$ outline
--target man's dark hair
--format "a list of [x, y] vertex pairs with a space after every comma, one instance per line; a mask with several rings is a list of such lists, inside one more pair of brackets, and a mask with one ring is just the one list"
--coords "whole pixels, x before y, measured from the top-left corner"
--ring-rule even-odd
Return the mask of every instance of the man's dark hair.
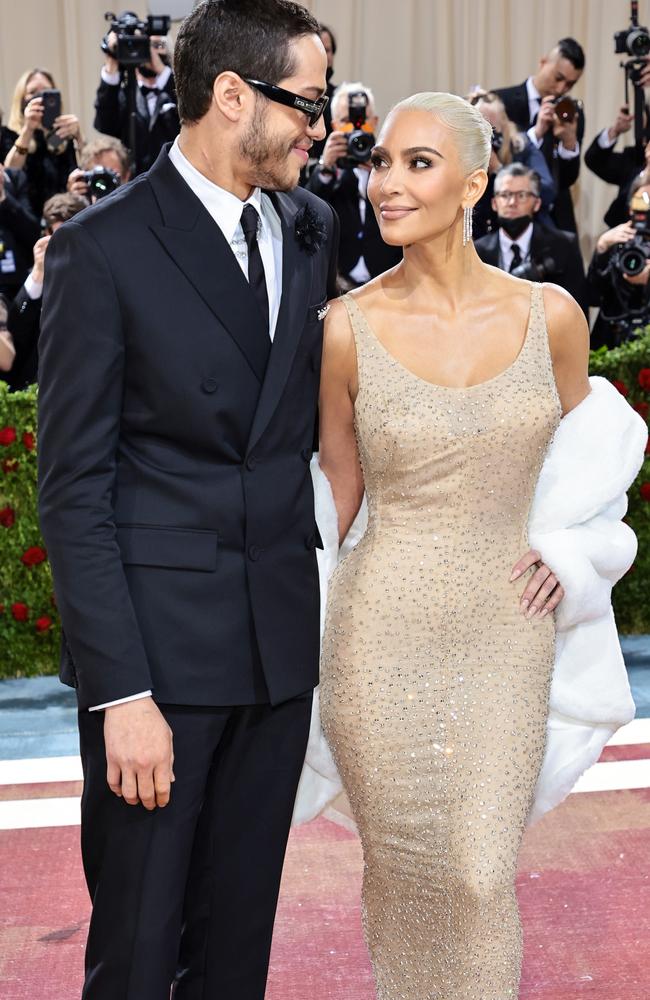
[[337, 49], [337, 45], [335, 35], [330, 27], [321, 22], [319, 25], [319, 33], [326, 33], [330, 36], [332, 47], [332, 52], [335, 56]]
[[43, 210], [43, 219], [47, 229], [51, 229], [52, 225], [58, 222], [64, 222], [68, 221], [81, 211], [88, 207], [88, 201], [80, 195], [72, 193], [61, 193], [53, 196], [45, 202]]
[[561, 56], [571, 62], [575, 69], [582, 71], [585, 66], [585, 54], [580, 44], [574, 38], [568, 37], [560, 40], [557, 44], [557, 48]]
[[212, 90], [215, 78], [225, 71], [275, 84], [295, 72], [295, 62], [290, 46], [295, 39], [320, 32], [318, 21], [302, 6], [289, 0], [203, 0], [183, 22], [176, 41], [173, 61], [179, 118], [185, 124], [198, 122], [208, 111], [212, 98]]
[[518, 161], [515, 161], [501, 168], [495, 176], [494, 183], [494, 190], [497, 194], [499, 180], [508, 176], [515, 177], [525, 177], [529, 179], [532, 190], [536, 197], [540, 197], [541, 183], [541, 179], [538, 173], [533, 169]]

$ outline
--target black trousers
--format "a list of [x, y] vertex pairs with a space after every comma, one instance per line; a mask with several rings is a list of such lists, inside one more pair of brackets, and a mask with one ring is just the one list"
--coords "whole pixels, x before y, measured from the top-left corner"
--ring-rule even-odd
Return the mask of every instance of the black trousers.
[[263, 1000], [279, 886], [296, 791], [308, 738], [312, 693], [278, 705], [212, 708], [159, 705], [174, 734], [175, 777], [169, 806], [149, 812], [141, 805], [130, 806], [108, 789], [103, 731], [104, 713], [79, 712], [80, 743], [84, 777], [82, 804], [82, 852], [85, 874], [93, 906], [86, 953], [86, 975], [82, 1000], [169, 1000], [172, 987], [174, 1000]]

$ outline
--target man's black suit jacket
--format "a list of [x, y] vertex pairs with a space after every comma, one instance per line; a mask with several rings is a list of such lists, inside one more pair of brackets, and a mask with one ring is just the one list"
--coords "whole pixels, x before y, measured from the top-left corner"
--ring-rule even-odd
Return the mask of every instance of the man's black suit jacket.
[[8, 250], [14, 254], [15, 270], [7, 273], [0, 272], [0, 291], [9, 297], [15, 296], [25, 279], [33, 260], [33, 247], [40, 234], [39, 220], [31, 209], [27, 177], [24, 171], [6, 169], [4, 176], [4, 197], [0, 204], [0, 241], [3, 245], [5, 254]]
[[[150, 116], [147, 101], [140, 87], [136, 87], [136, 151], [131, 150], [135, 163], [134, 175], [149, 170], [165, 143], [173, 141], [179, 131], [180, 126], [176, 102], [176, 93], [173, 73], [164, 88], [164, 94], [157, 97], [157, 111], [154, 116]], [[119, 138], [128, 150], [131, 146], [131, 140], [126, 92], [122, 85], [110, 85], [101, 80], [96, 94], [94, 128], [104, 134]], [[163, 112], [161, 108], [174, 104]]]
[[[533, 232], [530, 249], [530, 255], [533, 261], [540, 262], [549, 257], [556, 263], [553, 271], [545, 275], [544, 280], [555, 283], [566, 289], [575, 299], [587, 315], [588, 309], [588, 299], [583, 261], [575, 234], [564, 232], [547, 227], [536, 221], [533, 225]], [[477, 252], [485, 263], [499, 267], [499, 229], [474, 242]]]
[[365, 222], [362, 226], [360, 213], [358, 180], [352, 168], [343, 170], [329, 184], [321, 180], [319, 168], [317, 166], [312, 173], [307, 188], [325, 200], [335, 210], [340, 222], [340, 235], [338, 269], [340, 274], [347, 276], [353, 270], [362, 255], [370, 274], [373, 278], [394, 266], [403, 258], [402, 248], [387, 245], [382, 239], [372, 205], [366, 196]]
[[631, 183], [643, 168], [644, 164], [643, 153], [639, 154], [635, 146], [626, 147], [617, 152], [613, 147], [603, 149], [599, 144], [597, 135], [585, 154], [585, 165], [600, 178], [610, 184], [616, 184], [619, 188], [618, 194], [609, 207], [604, 217], [606, 224], [610, 229], [629, 220], [628, 200]]
[[[567, 160], [555, 155], [556, 144], [551, 128], [545, 134], [541, 149], [557, 186], [557, 196], [551, 216], [559, 229], [573, 232], [577, 230], [570, 188], [578, 179], [580, 168], [580, 155]], [[503, 101], [508, 116], [521, 132], [527, 132], [530, 126], [530, 116], [526, 82], [518, 85], [493, 90]], [[585, 126], [584, 113], [579, 108], [578, 118], [577, 138], [582, 147]]]
[[[152, 170], [59, 228], [48, 249], [40, 350], [39, 435], [40, 514], [65, 635], [61, 679], [77, 686], [80, 707], [98, 705], [152, 688], [158, 702], [200, 705], [277, 703], [308, 691], [318, 682], [319, 590], [315, 549], [318, 544], [310, 469], [322, 350], [322, 313], [335, 277], [336, 223], [330, 208], [305, 190], [271, 195], [283, 227], [283, 291], [275, 336], [266, 369], [265, 325], [250, 287], [219, 228], [172, 164], [165, 148]], [[295, 233], [304, 230], [306, 205], [319, 216], [327, 239], [312, 255]]]
[[6, 374], [5, 379], [13, 391], [25, 389], [37, 381], [38, 356], [38, 346], [42, 298], [31, 299], [23, 285], [18, 292], [9, 309], [7, 320], [7, 325], [13, 339], [16, 355], [11, 370]]

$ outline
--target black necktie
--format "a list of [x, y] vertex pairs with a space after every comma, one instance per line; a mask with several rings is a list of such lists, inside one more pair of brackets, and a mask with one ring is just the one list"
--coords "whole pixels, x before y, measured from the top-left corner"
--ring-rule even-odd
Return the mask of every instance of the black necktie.
[[259, 217], [255, 208], [248, 203], [243, 210], [241, 218], [241, 223], [248, 250], [248, 273], [249, 283], [260, 310], [264, 325], [264, 330], [267, 336], [269, 332], [269, 303], [264, 268], [258, 243], [257, 234]]
[[517, 243], [512, 243], [512, 251], [513, 257], [509, 268], [509, 272], [512, 273], [522, 262], [522, 256], [520, 248]]

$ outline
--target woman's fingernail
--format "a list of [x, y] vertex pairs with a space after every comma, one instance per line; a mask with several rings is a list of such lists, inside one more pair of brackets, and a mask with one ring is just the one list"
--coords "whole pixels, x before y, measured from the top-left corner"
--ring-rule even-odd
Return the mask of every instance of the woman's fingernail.
[[518, 571], [513, 571], [509, 579], [509, 582], [512, 582], [517, 579], [519, 575]]
[[528, 599], [523, 599], [520, 604], [520, 608], [524, 613], [528, 607], [529, 603]]
[[548, 609], [544, 607], [540, 613], [540, 617], [546, 616], [548, 613]]
[[533, 618], [535, 614], [536, 614], [538, 609], [535, 605], [531, 605], [527, 613], [527, 618], [529, 619]]

